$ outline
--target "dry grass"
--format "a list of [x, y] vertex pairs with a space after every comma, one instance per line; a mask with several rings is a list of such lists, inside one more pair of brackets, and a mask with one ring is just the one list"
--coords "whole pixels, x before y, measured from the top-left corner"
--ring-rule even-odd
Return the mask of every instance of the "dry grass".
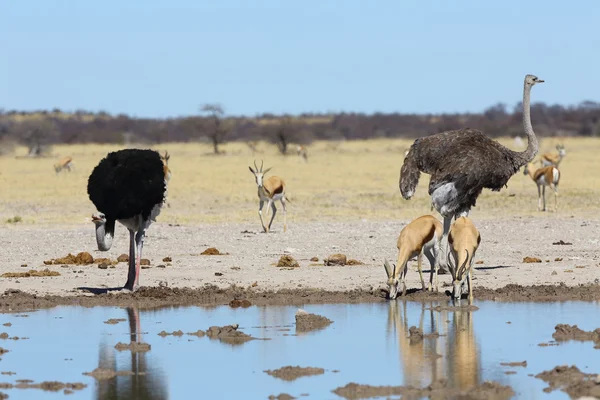
[[[317, 142], [308, 147], [309, 159], [307, 164], [294, 154], [287, 157], [279, 155], [275, 146], [264, 143], [257, 145], [262, 153], [254, 156], [245, 143], [233, 143], [223, 146], [226, 155], [212, 156], [210, 146], [205, 144], [164, 144], [153, 148], [162, 152], [167, 149], [171, 155], [170, 164], [173, 174], [169, 188], [168, 207], [164, 208], [159, 218], [161, 223], [216, 223], [249, 221], [261, 226], [257, 214], [258, 202], [254, 180], [248, 168], [255, 158], [265, 160], [265, 167], [273, 166], [272, 173], [285, 179], [289, 199], [288, 222], [312, 220], [403, 219], [413, 218], [430, 212], [427, 191], [428, 176], [423, 175], [414, 199], [408, 201], [402, 200], [398, 187], [399, 172], [403, 161], [403, 153], [413, 140], [383, 140], [340, 142], [334, 151], [330, 142]], [[86, 193], [87, 179], [97, 162], [109, 152], [121, 147], [112, 145], [54, 146], [54, 158], [26, 159], [5, 156], [0, 158], [0, 223], [6, 229], [10, 226], [5, 221], [16, 215], [22, 216], [21, 225], [89, 222], [89, 217], [95, 210]], [[561, 165], [560, 201], [558, 214], [546, 213], [550, 218], [554, 216], [584, 215], [598, 208], [600, 200], [600, 174], [592, 171], [600, 171], [600, 139], [567, 139], [559, 141], [566, 146], [567, 154]], [[530, 178], [519, 172], [501, 192], [483, 191], [473, 212], [480, 218], [498, 218], [504, 215], [536, 215], [537, 190]], [[74, 157], [75, 170], [71, 173], [65, 171], [56, 177], [52, 166], [56, 158], [67, 155]], [[546, 139], [541, 142], [540, 153], [553, 150], [558, 139]], [[502, 143], [515, 149], [512, 139], [503, 139]], [[25, 148], [18, 148], [17, 155], [25, 155]], [[548, 204], [553, 205], [552, 195], [548, 195]]]

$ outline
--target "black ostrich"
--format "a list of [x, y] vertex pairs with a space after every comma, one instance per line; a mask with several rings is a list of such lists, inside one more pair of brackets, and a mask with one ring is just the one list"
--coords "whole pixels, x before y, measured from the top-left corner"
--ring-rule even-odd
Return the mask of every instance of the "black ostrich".
[[526, 75], [524, 82], [523, 101], [523, 126], [528, 139], [527, 149], [522, 152], [513, 151], [488, 137], [478, 130], [470, 129], [453, 130], [418, 139], [414, 142], [404, 160], [401, 170], [399, 184], [402, 195], [405, 199], [410, 199], [414, 194], [421, 172], [430, 174], [429, 191], [433, 206], [444, 217], [444, 228], [440, 266], [447, 271], [447, 239], [452, 217], [467, 216], [484, 187], [498, 192], [518, 170], [534, 158], [538, 150], [538, 141], [532, 128], [530, 114], [530, 91], [535, 84], [545, 82], [532, 75]]
[[130, 235], [129, 260], [128, 278], [124, 288], [133, 291], [138, 285], [140, 262], [145, 232], [158, 215], [166, 198], [167, 188], [167, 183], [170, 178], [170, 170], [163, 162], [159, 154], [152, 150], [126, 149], [109, 153], [93, 170], [88, 180], [87, 190], [90, 199], [99, 211], [91, 216], [96, 226], [96, 238], [99, 251], [106, 251], [110, 249], [113, 241], [116, 220], [128, 228]]

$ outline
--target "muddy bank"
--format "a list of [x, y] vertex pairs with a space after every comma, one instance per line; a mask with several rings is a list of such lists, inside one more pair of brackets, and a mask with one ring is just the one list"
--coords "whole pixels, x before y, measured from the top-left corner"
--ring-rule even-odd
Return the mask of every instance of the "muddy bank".
[[558, 389], [567, 393], [572, 398], [579, 398], [585, 396], [600, 397], [600, 375], [596, 374], [587, 374], [582, 372], [575, 366], [562, 365], [554, 368], [554, 369], [537, 374], [535, 377], [544, 381], [549, 385], [543, 392], [551, 392]]
[[271, 376], [287, 381], [292, 381], [297, 379], [301, 377], [309, 376], [318, 375], [324, 374], [325, 370], [322, 368], [311, 367], [289, 366], [285, 366], [275, 370], [265, 370], [264, 372]]
[[346, 399], [364, 399], [373, 397], [398, 396], [402, 396], [402, 398], [428, 398], [432, 400], [442, 400], [450, 398], [463, 398], [473, 400], [483, 399], [488, 400], [499, 400], [510, 399], [515, 393], [510, 386], [504, 386], [496, 382], [485, 382], [468, 390], [464, 391], [449, 386], [446, 380], [439, 380], [424, 388], [415, 388], [411, 386], [379, 386], [361, 385], [354, 383], [350, 383], [345, 386], [333, 390], [334, 393]]
[[[213, 285], [207, 285], [198, 289], [158, 287], [143, 287], [135, 292], [97, 290], [98, 294], [87, 294], [68, 296], [40, 296], [15, 289], [7, 289], [0, 299], [0, 312], [13, 312], [43, 308], [48, 308], [60, 305], [77, 305], [86, 307], [99, 306], [117, 306], [124, 307], [133, 305], [144, 308], [152, 308], [166, 306], [189, 305], [208, 306], [227, 305], [234, 300], [255, 305], [291, 305], [339, 303], [386, 302], [386, 291], [379, 289], [357, 289], [346, 291], [329, 291], [309, 288], [285, 289], [274, 291], [232, 286], [228, 288], [219, 288]], [[557, 285], [559, 286], [545, 285], [523, 286], [513, 284], [497, 289], [474, 288], [475, 303], [479, 300], [508, 301], [563, 301], [572, 300], [589, 301], [600, 300], [600, 285], [595, 284], [576, 286]], [[418, 290], [407, 293], [406, 300], [421, 301], [450, 300], [446, 293], [431, 293]]]

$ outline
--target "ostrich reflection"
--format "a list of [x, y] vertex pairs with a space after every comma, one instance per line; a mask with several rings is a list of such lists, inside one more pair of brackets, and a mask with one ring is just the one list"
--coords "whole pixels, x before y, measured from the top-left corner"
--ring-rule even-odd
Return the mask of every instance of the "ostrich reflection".
[[[97, 381], [95, 399], [138, 399], [142, 400], [165, 399], [169, 397], [165, 378], [162, 372], [155, 366], [150, 367], [148, 362], [151, 357], [147, 352], [135, 352], [128, 350], [120, 353], [114, 348], [114, 344], [104, 341], [99, 347], [99, 367], [116, 371], [131, 371], [132, 375], [125, 375]], [[129, 327], [130, 343], [142, 343], [142, 335], [140, 325], [139, 311], [137, 307], [126, 307]]]

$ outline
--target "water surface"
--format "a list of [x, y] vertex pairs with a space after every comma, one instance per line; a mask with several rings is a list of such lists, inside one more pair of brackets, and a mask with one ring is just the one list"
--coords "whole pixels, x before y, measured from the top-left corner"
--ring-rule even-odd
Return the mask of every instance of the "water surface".
[[[542, 393], [545, 383], [531, 376], [560, 364], [577, 365], [582, 371], [600, 373], [600, 351], [594, 350], [592, 342], [567, 342], [558, 346], [540, 347], [539, 343], [551, 341], [556, 323], [576, 324], [585, 331], [600, 327], [600, 304], [579, 302], [547, 303], [515, 303], [477, 302], [478, 311], [433, 311], [432, 304], [398, 302], [367, 304], [305, 305], [304, 310], [329, 317], [334, 323], [323, 330], [296, 334], [294, 320], [297, 307], [285, 306], [250, 307], [233, 309], [227, 306], [213, 308], [185, 307], [148, 310], [104, 307], [87, 308], [68, 306], [25, 313], [0, 315], [0, 324], [10, 322], [12, 326], [0, 326], [1, 331], [27, 340], [3, 340], [0, 346], [9, 350], [0, 360], [0, 372], [13, 371], [16, 375], [0, 375], [0, 382], [14, 383], [18, 379], [87, 383], [88, 387], [69, 396], [73, 399], [178, 399], [195, 398], [218, 399], [265, 399], [272, 394], [287, 393], [297, 397], [304, 393], [315, 399], [341, 399], [331, 390], [351, 382], [375, 385], [401, 385], [426, 386], [436, 379], [445, 378], [454, 386], [466, 389], [489, 379], [512, 386], [520, 399], [569, 399], [563, 392]], [[233, 346], [203, 336], [159, 337], [161, 330], [192, 332], [214, 325], [225, 325], [238, 323], [242, 331], [258, 338], [270, 338]], [[282, 381], [263, 372], [287, 365], [319, 367], [326, 369], [323, 375], [300, 378], [291, 382]], [[63, 398], [64, 394], [31, 389], [7, 389], [10, 399], [46, 399]], [[82, 375], [99, 367], [142, 373], [101, 381]], [[132, 341], [148, 342], [152, 349], [145, 353], [119, 352], [114, 347], [118, 342], [127, 343]], [[407, 334], [410, 326], [420, 326], [425, 334], [437, 332], [441, 337], [424, 339], [420, 344], [411, 344]], [[506, 367], [499, 363], [525, 361], [528, 367]], [[110, 317], [126, 320], [113, 325], [105, 323]], [[505, 371], [517, 371], [508, 376]]]

